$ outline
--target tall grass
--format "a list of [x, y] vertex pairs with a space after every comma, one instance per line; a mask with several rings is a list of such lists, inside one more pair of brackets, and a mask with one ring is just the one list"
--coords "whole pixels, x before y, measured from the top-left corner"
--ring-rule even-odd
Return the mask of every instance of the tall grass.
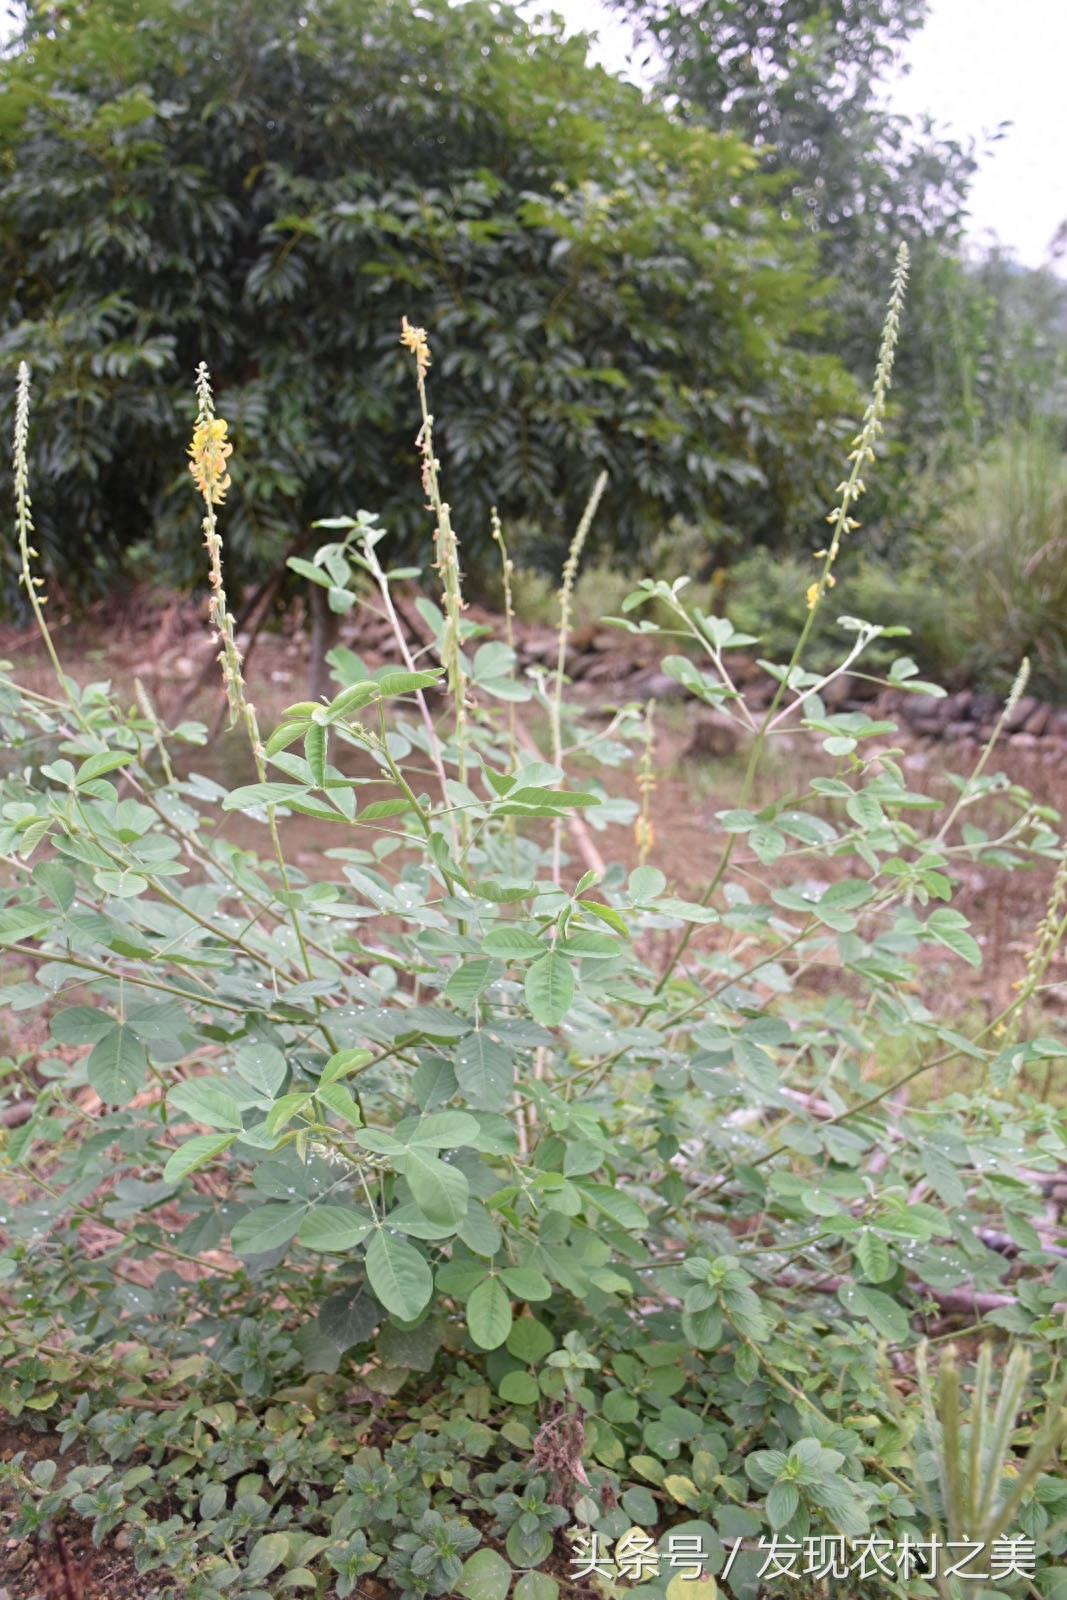
[[1032, 658], [1036, 682], [1044, 692], [1067, 697], [1067, 457], [1051, 427], [1014, 431], [999, 439], [960, 477], [957, 494], [935, 541], [942, 557], [946, 604], [952, 605], [960, 652], [977, 674], [992, 679], [1012, 674], [1021, 656]]

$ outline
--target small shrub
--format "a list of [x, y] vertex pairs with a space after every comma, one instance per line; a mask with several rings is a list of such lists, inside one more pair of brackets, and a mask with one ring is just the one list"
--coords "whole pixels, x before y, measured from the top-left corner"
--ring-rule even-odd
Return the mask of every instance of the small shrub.
[[[1064, 1116], [1025, 1092], [1026, 1074], [1064, 1055], [1064, 1045], [1030, 1020], [1063, 928], [1063, 869], [1023, 984], [1010, 1004], [965, 1038], [920, 993], [929, 963], [980, 965], [983, 952], [951, 899], [962, 870], [1063, 861], [1049, 815], [979, 766], [947, 807], [910, 790], [886, 723], [827, 709], [826, 676], [804, 664], [881, 430], [904, 282], [900, 262], [871, 404], [855, 442], [800, 631], [764, 711], [747, 706], [729, 673], [740, 635], [726, 618], [687, 604], [684, 581], [643, 580], [622, 602], [622, 625], [665, 640], [669, 668], [748, 739], [739, 804], [720, 814], [687, 881], [668, 883], [642, 812], [639, 867], [602, 864], [599, 845], [638, 817], [618, 774], [651, 768], [652, 731], [639, 706], [592, 726], [567, 701], [564, 665], [573, 583], [594, 503], [574, 538], [563, 588], [559, 671], [516, 675], [513, 650], [464, 616], [456, 545], [434, 450], [425, 334], [404, 324], [418, 379], [422, 481], [434, 515], [440, 603], [419, 602], [432, 645], [416, 647], [395, 621], [400, 664], [379, 668], [337, 651], [332, 699], [294, 705], [266, 737], [249, 702], [224, 593], [221, 534], [229, 448], [202, 371], [192, 454], [231, 718], [251, 747], [251, 781], [229, 790], [195, 771], [196, 726], [165, 729], [147, 702], [128, 710], [100, 683], [78, 688], [58, 661], [52, 694], [0, 682], [0, 713], [15, 759], [0, 805], [8, 1005], [46, 1018], [52, 1045], [14, 1072], [20, 1105], [4, 1147], [3, 1402], [11, 1416], [57, 1429], [68, 1467], [18, 1454], [5, 1468], [20, 1535], [45, 1537], [67, 1515], [124, 1540], [158, 1593], [193, 1600], [311, 1590], [349, 1595], [373, 1572], [402, 1594], [552, 1600], [600, 1542], [656, 1598], [705, 1573], [737, 1600], [755, 1600], [784, 1541], [803, 1557], [837, 1540], [863, 1593], [869, 1541], [919, 1541], [935, 1524], [900, 1476], [921, 1407], [897, 1415], [886, 1374], [890, 1353], [906, 1369], [923, 1328], [957, 1316], [1032, 1350], [1029, 1422], [1058, 1426], [1054, 1373], [1062, 1330], [1063, 1264], [1048, 1234], [1041, 1183], [1065, 1164]], [[384, 530], [367, 512], [339, 519], [307, 575], [342, 597], [355, 583], [395, 620]], [[1026, 1468], [1017, 1510], [1044, 1595], [1065, 1548], [1062, 1479]], [[818, 777], [756, 813], [748, 805], [763, 753], [782, 729], [801, 730], [822, 758]], [[22, 573], [43, 631], [25, 467], [29, 375], [22, 374], [15, 446]], [[335, 838], [313, 883], [285, 855], [289, 816], [313, 818]], [[964, 1059], [973, 1089], [908, 1110], [907, 1085]], [[877, 624], [855, 623], [840, 672], [893, 636]], [[238, 811], [261, 827], [262, 853], [231, 843], [224, 825]], [[535, 748], [515, 714], [525, 703], [549, 728], [548, 752]], [[883, 1585], [902, 1599], [917, 1592], [905, 1561]], [[892, 681], [933, 694], [901, 657]], [[884, 1046], [903, 1063], [896, 1078], [874, 1077]], [[1022, 1595], [1032, 1580], [1013, 1569], [996, 1591]]]

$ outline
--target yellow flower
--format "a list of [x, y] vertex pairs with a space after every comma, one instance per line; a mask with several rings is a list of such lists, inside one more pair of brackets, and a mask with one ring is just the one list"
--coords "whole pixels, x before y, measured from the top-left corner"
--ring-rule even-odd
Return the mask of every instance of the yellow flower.
[[634, 824], [634, 833], [635, 845], [643, 860], [653, 847], [655, 840], [654, 824], [650, 818], [639, 815]]
[[426, 332], [423, 328], [411, 326], [405, 315], [402, 319], [402, 328], [400, 342], [415, 356], [419, 378], [424, 377], [432, 361]]
[[197, 423], [188, 453], [191, 458], [189, 468], [200, 494], [212, 504], [221, 504], [232, 482], [225, 464], [232, 453], [233, 447], [226, 439], [228, 425], [223, 418], [205, 418]]
[[806, 600], [809, 611], [813, 611], [820, 596], [820, 586], [818, 582], [810, 584], [806, 592]]

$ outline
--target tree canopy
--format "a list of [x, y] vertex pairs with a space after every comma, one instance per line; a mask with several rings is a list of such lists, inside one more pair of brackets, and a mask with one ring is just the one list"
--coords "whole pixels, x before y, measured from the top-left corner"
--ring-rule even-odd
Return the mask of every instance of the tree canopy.
[[831, 319], [823, 340], [865, 383], [882, 314], [885, 263], [897, 240], [906, 238], [912, 251], [911, 324], [923, 330], [904, 355], [896, 380], [905, 418], [904, 437], [912, 448], [945, 423], [958, 423], [966, 397], [966, 375], [953, 355], [975, 298], [958, 256], [975, 159], [971, 146], [939, 134], [928, 118], [912, 119], [890, 110], [886, 88], [903, 48], [925, 21], [927, 0], [614, 0], [653, 51], [660, 95], [682, 116], [740, 135], [762, 154], [765, 170], [783, 177], [783, 205], [817, 238], [822, 266], [835, 279]]
[[598, 524], [604, 538], [634, 553], [675, 514], [712, 519], [746, 538], [772, 539], [822, 507], [822, 443], [835, 443], [855, 400], [840, 365], [815, 351], [822, 293], [812, 241], [782, 211], [774, 180], [739, 136], [686, 123], [586, 61], [584, 44], [491, 3], [409, 5], [398, 0], [96, 0], [33, 11], [3, 66], [0, 255], [5, 283], [4, 364], [26, 357], [35, 370], [38, 543], [51, 570], [105, 578], [147, 550], [153, 574], [182, 579], [199, 564], [180, 456], [189, 427], [195, 362], [207, 359], [235, 441], [230, 546], [235, 581], [273, 564], [314, 518], [367, 507], [412, 542], [429, 533], [408, 497], [417, 414], [398, 336], [403, 314], [429, 330], [442, 420], [437, 435], [458, 529], [471, 555], [486, 536], [490, 505], [566, 537], [601, 469], [611, 477]]

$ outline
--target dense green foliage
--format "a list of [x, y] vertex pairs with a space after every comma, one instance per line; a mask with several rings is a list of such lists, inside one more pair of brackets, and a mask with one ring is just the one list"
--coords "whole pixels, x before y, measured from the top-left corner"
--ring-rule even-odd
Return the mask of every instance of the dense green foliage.
[[114, 584], [139, 556], [150, 577], [191, 578], [176, 442], [185, 435], [189, 374], [208, 356], [238, 447], [230, 542], [233, 587], [277, 564], [314, 518], [369, 504], [409, 543], [425, 539], [426, 520], [399, 488], [413, 460], [412, 429], [399, 397], [401, 315], [443, 335], [441, 450], [469, 562], [488, 546], [489, 506], [552, 530], [572, 527], [599, 470], [610, 472], [601, 534], [634, 559], [672, 513], [713, 516], [747, 537], [779, 537], [814, 514], [813, 484], [853, 399], [839, 366], [810, 353], [819, 297], [809, 246], [780, 215], [774, 188], [738, 137], [681, 125], [584, 60], [583, 43], [533, 29], [510, 10], [481, 3], [411, 7], [402, 0], [231, 0], [205, 7], [192, 0], [98, 0], [91, 6], [49, 5], [4, 66], [0, 113], [4, 135], [0, 236], [5, 324], [0, 356], [30, 360], [39, 390], [37, 532], [46, 570], [75, 599], [69, 577]]
[[[764, 154], [768, 169], [786, 176], [785, 203], [818, 241], [825, 270], [836, 278], [830, 344], [862, 377], [881, 318], [880, 269], [888, 239], [907, 238], [913, 250], [912, 321], [945, 304], [945, 261], [952, 262], [965, 213], [966, 194], [975, 164], [971, 151], [886, 108], [884, 86], [901, 48], [924, 22], [926, 0], [832, 0], [815, 7], [806, 0], [617, 0], [654, 47], [662, 93], [678, 98], [689, 117], [741, 135]], [[904, 357], [904, 393], [909, 401], [930, 401], [930, 352], [918, 339]], [[952, 373], [937, 389], [938, 400], [951, 394]], [[907, 382], [907, 366], [915, 367], [915, 382]]]
[[[1042, 1185], [1067, 1162], [1065, 1115], [1042, 1093], [1067, 1050], [1039, 1001], [1066, 928], [1067, 867], [1053, 816], [981, 763], [945, 803], [910, 789], [888, 722], [829, 709], [828, 683], [895, 635], [854, 619], [840, 664], [809, 672], [804, 654], [882, 426], [905, 263], [902, 257], [875, 386], [800, 638], [785, 663], [763, 662], [775, 694], [759, 711], [734, 690], [730, 658], [747, 641], [725, 617], [686, 604], [684, 583], [647, 579], [626, 598], [618, 625], [664, 640], [664, 669], [740, 730], [748, 750], [740, 802], [709, 821], [706, 858], [678, 885], [654, 864], [649, 816], [637, 833], [639, 865], [581, 866], [592, 830], [616, 843], [638, 810], [618, 774], [656, 764], [641, 706], [620, 706], [608, 725], [568, 704], [564, 672], [517, 674], [513, 650], [462, 615], [453, 538], [424, 412], [424, 483], [434, 510], [441, 603], [419, 602], [434, 642], [417, 656], [397, 624], [398, 668], [337, 650], [333, 698], [293, 705], [264, 743], [243, 689], [218, 564], [223, 435], [202, 376], [194, 458], [231, 711], [250, 736], [254, 780], [231, 789], [189, 769], [198, 726], [175, 729], [62, 672], [48, 695], [0, 679], [0, 718], [16, 759], [0, 793], [7, 1007], [47, 1019], [54, 1053], [7, 1063], [7, 1080], [31, 1113], [5, 1140], [0, 1399], [15, 1417], [52, 1421], [83, 1456], [67, 1475], [18, 1455], [0, 1475], [18, 1496], [17, 1533], [44, 1532], [68, 1511], [125, 1540], [167, 1600], [308, 1590], [345, 1596], [376, 1571], [404, 1597], [558, 1600], [560, 1566], [588, 1536], [662, 1557], [637, 1575], [647, 1600], [755, 1597], [784, 1540], [816, 1561], [824, 1538], [840, 1541], [856, 1593], [959, 1600], [960, 1586], [869, 1555], [931, 1537], [976, 1538], [987, 1571], [1002, 1537], [1032, 1540], [1034, 1579], [1012, 1564], [967, 1595], [1053, 1598], [1067, 1538], [1067, 1484], [1056, 1466], [1067, 1427], [1061, 1349], [1067, 1268], [1048, 1231]], [[1057, 888], [1010, 1003], [969, 1029], [942, 1007], [954, 973], [984, 957], [953, 897], [963, 873], [1054, 863]], [[995, 1403], [991, 1355], [983, 1355], [966, 1423], [951, 1361], [934, 1389], [895, 1385], [893, 1362], [923, 1371], [922, 1331], [942, 1317], [1015, 1345]], [[389, 612], [386, 533], [367, 512], [340, 520], [310, 572]], [[811, 749], [786, 798], [749, 809], [762, 754], [786, 731]], [[285, 857], [286, 819], [297, 814], [336, 838], [313, 882]], [[23, 383], [16, 456], [23, 577], [32, 588]], [[263, 855], [214, 826], [237, 812], [262, 830]], [[920, 696], [939, 692], [893, 654], [885, 679]], [[950, 1097], [904, 1098], [947, 1065], [961, 1085]], [[680, 1540], [698, 1541], [697, 1588], [669, 1561]], [[526, 705], [548, 734], [540, 751], [508, 713]], [[562, 651], [578, 545], [563, 590]]]

